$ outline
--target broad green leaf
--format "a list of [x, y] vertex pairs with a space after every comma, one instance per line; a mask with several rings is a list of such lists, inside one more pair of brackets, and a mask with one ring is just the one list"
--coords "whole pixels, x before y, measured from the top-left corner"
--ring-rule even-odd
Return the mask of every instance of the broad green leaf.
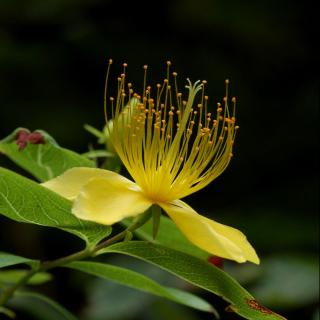
[[202, 299], [190, 293], [176, 289], [162, 286], [151, 279], [134, 271], [120, 267], [98, 262], [80, 261], [76, 261], [64, 266], [66, 267], [74, 269], [109, 280], [113, 281], [126, 286], [133, 288], [162, 297], [166, 298], [170, 300], [193, 308], [199, 310], [209, 312], [214, 312], [213, 307], [208, 303]]
[[0, 167], [0, 213], [11, 219], [20, 222], [31, 223], [43, 226], [58, 228], [76, 235], [86, 241], [87, 245], [94, 245], [111, 233], [111, 227], [85, 221], [79, 219], [71, 213], [71, 202], [53, 192], [30, 180], [6, 169]]
[[36, 130], [44, 136], [44, 143], [38, 144], [34, 144], [27, 142], [25, 146], [22, 150], [19, 150], [16, 140], [17, 133], [21, 130], [27, 130], [22, 128], [17, 128], [12, 134], [0, 141], [0, 151], [10, 158], [14, 162], [23, 168], [41, 181], [45, 181], [53, 178], [56, 176], [61, 174], [68, 169], [74, 167], [94, 167], [94, 163], [85, 157], [67, 149], [60, 147], [50, 135], [43, 131]]
[[99, 253], [118, 253], [132, 256], [153, 264], [195, 285], [220, 296], [231, 304], [228, 309], [238, 314], [247, 319], [254, 320], [273, 320], [286, 319], [281, 316], [262, 306], [235, 280], [223, 271], [215, 267], [207, 262], [179, 251], [168, 248], [163, 246], [142, 241], [133, 241], [129, 242], [122, 242], [101, 250]]
[[[21, 278], [25, 276], [28, 271], [29, 270], [20, 270], [14, 269], [16, 270], [6, 270], [0, 271], [0, 283], [11, 284], [18, 282]], [[29, 285], [39, 285], [49, 281], [52, 280], [52, 276], [50, 273], [44, 272], [41, 272], [34, 274], [32, 278], [31, 277], [27, 283]]]
[[38, 293], [30, 292], [17, 291], [14, 296], [14, 297], [9, 300], [8, 305], [10, 308], [20, 310], [31, 316], [34, 320], [76, 320], [78, 319], [67, 310], [55, 301], [43, 295]]
[[[139, 238], [144, 240], [151, 241], [154, 243], [163, 245], [189, 254], [206, 260], [208, 259], [209, 255], [208, 253], [202, 250], [191, 243], [176, 226], [172, 220], [163, 215], [161, 215], [159, 226], [158, 233], [155, 239], [153, 239], [153, 221], [149, 220], [148, 222], [138, 229], [134, 231], [135, 235]], [[122, 221], [127, 227], [131, 223], [129, 219], [126, 219]]]
[[8, 267], [11, 266], [19, 264], [24, 264], [33, 265], [39, 263], [37, 260], [34, 260], [22, 257], [8, 253], [2, 252], [0, 252], [0, 268]]

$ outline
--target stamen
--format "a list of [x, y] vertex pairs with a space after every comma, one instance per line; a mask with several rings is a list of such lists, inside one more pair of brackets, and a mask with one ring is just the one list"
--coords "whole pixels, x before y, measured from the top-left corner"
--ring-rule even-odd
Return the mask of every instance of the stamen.
[[[188, 96], [183, 97], [177, 86], [177, 72], [170, 73], [171, 61], [166, 61], [167, 69], [166, 78], [161, 82], [156, 84], [156, 91], [147, 83], [147, 65], [142, 66], [144, 71], [142, 94], [134, 93], [132, 82], [125, 84], [127, 63], [123, 63], [123, 71], [118, 78], [118, 92], [116, 98], [110, 97], [112, 118], [114, 125], [110, 136], [120, 158], [136, 182], [148, 196], [159, 201], [180, 198], [202, 188], [223, 172], [232, 157], [232, 150], [236, 133], [239, 127], [236, 123], [235, 113], [236, 97], [231, 99], [233, 107], [229, 111], [228, 102], [229, 79], [225, 80], [226, 90], [222, 105], [217, 103], [215, 112], [210, 108], [208, 95], [205, 94], [206, 80], [198, 81], [194, 83], [187, 79]], [[110, 59], [108, 69], [112, 63]], [[172, 76], [174, 82], [170, 83]], [[107, 92], [105, 88], [105, 96]]]

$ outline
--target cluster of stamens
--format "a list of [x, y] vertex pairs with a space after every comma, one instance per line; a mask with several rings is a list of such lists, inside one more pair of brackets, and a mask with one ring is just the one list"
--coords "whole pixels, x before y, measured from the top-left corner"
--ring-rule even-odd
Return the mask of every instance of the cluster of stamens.
[[[236, 99], [232, 97], [233, 109], [231, 114], [228, 107], [228, 90], [229, 80], [226, 80], [226, 93], [222, 104], [218, 102], [215, 114], [208, 109], [208, 102], [209, 98], [205, 93], [206, 80], [198, 81], [192, 84], [188, 78], [188, 98], [183, 100], [183, 95], [178, 89], [176, 72], [170, 73], [171, 62], [167, 61], [167, 74], [162, 84], [158, 83], [154, 93], [151, 86], [146, 85], [148, 65], [143, 66], [144, 72], [144, 77], [142, 95], [135, 92], [132, 84], [126, 82], [126, 73], [127, 63], [123, 64], [123, 71], [118, 78], [118, 93], [116, 97], [110, 97], [113, 128], [110, 133], [114, 146], [127, 169], [140, 187], [148, 193], [156, 196], [160, 189], [167, 189], [168, 197], [179, 198], [198, 190], [208, 184], [223, 171], [229, 162], [232, 155], [232, 148], [237, 129], [235, 115], [235, 109]], [[200, 92], [199, 101], [195, 104], [196, 96]]]

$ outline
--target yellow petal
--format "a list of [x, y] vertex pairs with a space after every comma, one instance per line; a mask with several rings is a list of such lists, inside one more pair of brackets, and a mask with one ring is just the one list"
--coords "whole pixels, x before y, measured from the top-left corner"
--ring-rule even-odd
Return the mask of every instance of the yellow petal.
[[117, 173], [110, 171], [101, 169], [82, 167], [76, 167], [66, 171], [61, 175], [57, 177], [42, 184], [42, 185], [64, 197], [70, 200], [74, 200], [80, 192], [81, 188], [90, 181], [90, 179], [98, 177], [102, 177], [107, 179], [114, 178], [118, 176], [124, 178]]
[[140, 214], [147, 210], [153, 203], [144, 197], [140, 189], [136, 184], [125, 178], [117, 174], [115, 177], [103, 178], [93, 178], [84, 186], [82, 188], [73, 205], [72, 212], [78, 217], [85, 220], [90, 220], [99, 223], [109, 225], [116, 223], [126, 217], [135, 216]]
[[214, 255], [240, 262], [250, 261], [259, 265], [259, 259], [255, 251], [241, 231], [225, 225], [216, 222], [200, 215], [184, 202], [179, 200], [176, 200], [170, 203], [158, 203], [166, 212], [190, 241], [202, 249]]

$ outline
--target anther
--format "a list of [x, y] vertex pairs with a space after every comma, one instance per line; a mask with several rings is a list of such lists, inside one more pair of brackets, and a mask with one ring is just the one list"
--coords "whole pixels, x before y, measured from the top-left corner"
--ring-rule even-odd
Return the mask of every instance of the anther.
[[123, 63], [123, 67], [127, 68], [126, 67], [129, 65], [127, 63]]
[[229, 78], [228, 80], [227, 78], [225, 81], [225, 84], [229, 84], [230, 82]]
[[168, 61], [166, 62], [169, 67], [171, 65], [171, 61]]
[[144, 65], [143, 68], [145, 70], [147, 70], [148, 66], [149, 65]]
[[172, 75], [175, 77], [178, 75], [177, 72], [173, 72]]
[[232, 97], [232, 102], [235, 103], [236, 103], [236, 97]]
[[112, 58], [111, 60], [110, 58], [108, 62], [109, 64], [110, 66], [113, 62]]

